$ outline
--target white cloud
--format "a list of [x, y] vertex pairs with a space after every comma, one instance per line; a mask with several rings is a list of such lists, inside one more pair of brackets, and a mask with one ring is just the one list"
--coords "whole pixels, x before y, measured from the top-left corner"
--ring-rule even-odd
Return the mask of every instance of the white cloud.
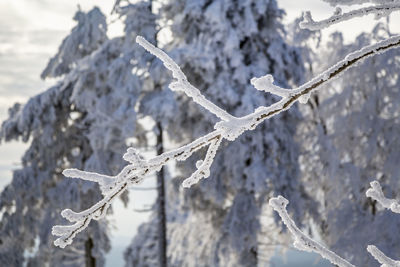
[[87, 11], [97, 5], [105, 14], [109, 14], [113, 5], [113, 1], [107, 0], [59, 0], [55, 1], [51, 0], [19, 0], [17, 1], [5, 1], [0, 4], [0, 21], [3, 26], [7, 25], [13, 28], [28, 30], [42, 30], [46, 29], [61, 30], [65, 30], [71, 28], [74, 24], [72, 18], [77, 9], [78, 4], [80, 5], [82, 10]]
[[[55, 1], [51, 0], [14, 0], [10, 1], [0, 1], [0, 102], [5, 96], [7, 100], [6, 109], [13, 104], [9, 97], [17, 98], [24, 103], [28, 98], [44, 89], [51, 83], [42, 81], [39, 76], [51, 56], [55, 54], [62, 40], [77, 23], [72, 19], [77, 9], [79, 3], [82, 10], [87, 11], [91, 9], [96, 5], [106, 14], [110, 13], [113, 6], [113, 0], [59, 0]], [[114, 27], [114, 32], [121, 32], [117, 29]], [[1, 115], [0, 121], [4, 119]]]

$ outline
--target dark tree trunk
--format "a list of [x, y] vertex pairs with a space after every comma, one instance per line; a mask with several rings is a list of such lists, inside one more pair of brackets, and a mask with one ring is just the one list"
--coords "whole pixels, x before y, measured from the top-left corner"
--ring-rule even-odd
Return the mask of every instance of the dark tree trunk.
[[93, 244], [93, 240], [90, 236], [89, 239], [85, 241], [85, 266], [88, 267], [95, 267], [96, 265], [96, 260], [93, 256], [92, 254]]
[[[165, 180], [164, 171], [164, 166], [157, 174], [157, 183], [158, 197], [157, 201], [158, 215], [158, 246], [159, 254], [158, 252], [159, 259], [159, 263], [160, 267], [167, 267], [167, 255], [166, 226], [166, 222], [165, 199], [165, 191], [164, 178]], [[161, 123], [157, 122], [157, 154], [159, 155], [164, 152], [163, 147], [163, 135]]]
[[[159, 267], [167, 267], [167, 241], [166, 237], [167, 233], [166, 226], [165, 190], [164, 182], [165, 182], [164, 168], [163, 166], [157, 174], [157, 186], [158, 196], [157, 200], [158, 228], [158, 251]], [[157, 121], [156, 125], [157, 131], [157, 144], [156, 142], [157, 155], [161, 155], [164, 151], [163, 144], [163, 131], [161, 123]], [[149, 0], [149, 6], [150, 10], [152, 13], [153, 0]], [[155, 37], [155, 46], [158, 47], [157, 40], [157, 34]], [[156, 86], [155, 90], [160, 90], [160, 87]]]

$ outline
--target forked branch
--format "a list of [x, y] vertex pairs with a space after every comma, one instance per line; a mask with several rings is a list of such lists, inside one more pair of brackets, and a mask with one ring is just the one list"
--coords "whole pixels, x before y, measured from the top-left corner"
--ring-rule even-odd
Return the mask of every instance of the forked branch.
[[151, 44], [141, 37], [137, 37], [137, 42], [150, 52], [162, 60], [166, 68], [172, 71], [172, 75], [176, 79], [170, 85], [170, 89], [183, 91], [197, 103], [222, 120], [214, 125], [214, 131], [186, 145], [147, 160], [131, 147], [123, 158], [131, 163], [123, 168], [117, 176], [108, 176], [71, 169], [63, 171], [65, 177], [78, 178], [99, 183], [104, 198], [87, 210], [80, 212], [74, 212], [68, 209], [62, 212], [62, 216], [75, 224], [71, 225], [53, 227], [53, 234], [60, 237], [54, 242], [56, 246], [64, 247], [70, 244], [77, 233], [85, 229], [92, 219], [97, 220], [104, 217], [109, 206], [129, 185], [139, 183], [149, 174], [160, 170], [164, 165], [173, 160], [183, 161], [200, 149], [208, 146], [208, 150], [204, 159], [196, 164], [197, 170], [183, 182], [183, 187], [189, 187], [196, 183], [200, 180], [209, 176], [210, 168], [220, 144], [224, 138], [231, 142], [246, 131], [255, 129], [260, 123], [288, 109], [298, 101], [306, 103], [311, 93], [368, 57], [400, 46], [400, 36], [395, 36], [373, 45], [367, 46], [358, 51], [352, 53], [324, 72], [298, 88], [290, 89], [281, 88], [273, 84], [273, 78], [269, 75], [259, 78], [252, 79], [252, 84], [259, 90], [265, 91], [280, 96], [281, 100], [269, 106], [261, 106], [252, 113], [242, 117], [234, 117], [204, 97], [198, 89], [191, 85], [177, 64], [164, 52]]
[[313, 252], [317, 253], [334, 264], [341, 267], [356, 267], [350, 263], [325, 247], [321, 244], [307, 236], [297, 227], [295, 223], [290, 217], [286, 209], [289, 202], [287, 199], [281, 196], [269, 199], [269, 205], [277, 212], [288, 229], [294, 238], [294, 245], [297, 249], [309, 252]]
[[[294, 245], [297, 249], [310, 252], [315, 252], [319, 254], [324, 258], [328, 260], [333, 264], [335, 264], [341, 267], [348, 267], [353, 265], [311, 238], [304, 234], [296, 225], [287, 212], [286, 207], [290, 201], [279, 195], [277, 198], [271, 198], [269, 201], [270, 206], [276, 211], [277, 211], [282, 220], [287, 227], [294, 238]], [[400, 267], [400, 261], [396, 261], [388, 257], [374, 245], [368, 245], [367, 250], [381, 265], [381, 267]], [[373, 198], [379, 202], [385, 207], [389, 208], [389, 202], [393, 204], [392, 200], [384, 198], [380, 185], [375, 181], [371, 183], [372, 188], [367, 191], [366, 195]]]

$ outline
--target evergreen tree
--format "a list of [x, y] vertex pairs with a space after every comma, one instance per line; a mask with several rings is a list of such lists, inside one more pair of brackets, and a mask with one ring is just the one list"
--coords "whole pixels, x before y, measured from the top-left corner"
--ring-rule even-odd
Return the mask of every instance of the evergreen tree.
[[[104, 266], [104, 254], [110, 249], [106, 221], [92, 223], [84, 234], [79, 235], [74, 245], [64, 250], [54, 247], [51, 232], [52, 225], [61, 223], [59, 213], [64, 206], [79, 210], [86, 208], [102, 196], [96, 183], [65, 179], [61, 173], [63, 169], [72, 167], [113, 175], [125, 165], [121, 156], [127, 148], [127, 139], [133, 137], [142, 138], [143, 132], [137, 120], [135, 107], [141, 95], [143, 84], [146, 79], [143, 69], [147, 64], [147, 55], [133, 42], [138, 33], [151, 40], [155, 35], [155, 17], [148, 13], [142, 15], [143, 7], [139, 5], [128, 5], [117, 10], [119, 16], [124, 18], [126, 35], [108, 40], [106, 34], [107, 26], [104, 16], [97, 7], [86, 14], [79, 10], [74, 17], [79, 23], [64, 40], [56, 56], [52, 58], [41, 77], [63, 77], [56, 85], [29, 100], [25, 105], [16, 104], [9, 110], [9, 118], [2, 124], [1, 137], [4, 141], [22, 138], [23, 142], [30, 142], [30, 146], [23, 158], [23, 168], [14, 172], [12, 182], [3, 191], [0, 198], [0, 209], [2, 213], [2, 219], [0, 223], [0, 253], [1, 265], [23, 266], [25, 252], [33, 249], [32, 253], [25, 261], [30, 266]], [[122, 198], [127, 202], [127, 194]]]
[[[83, 133], [81, 124], [84, 120], [83, 110], [78, 109], [71, 99], [76, 81], [76, 72], [69, 69], [83, 57], [99, 47], [107, 41], [105, 16], [96, 8], [86, 14], [79, 10], [74, 17], [78, 24], [63, 42], [55, 59], [51, 60], [41, 77], [66, 75], [65, 80], [29, 100], [25, 105], [15, 104], [9, 111], [9, 118], [2, 124], [1, 133], [1, 139], [5, 141], [20, 140], [31, 143], [23, 157], [21, 169], [14, 171], [11, 184], [7, 186], [1, 194], [0, 201], [0, 207], [3, 212], [0, 235], [1, 242], [0, 249], [1, 260], [3, 265], [22, 266], [25, 252], [33, 249], [32, 254], [26, 261], [29, 266], [42, 266], [46, 264], [54, 265], [62, 263], [66, 266], [73, 266], [79, 263], [87, 262], [87, 266], [94, 266], [89, 263], [97, 260], [101, 264], [104, 260], [103, 253], [109, 249], [109, 244], [104, 223], [93, 224], [85, 236], [80, 237], [77, 243], [66, 252], [52, 246], [51, 225], [58, 221], [58, 212], [63, 204], [83, 208], [89, 200], [99, 198], [99, 189], [87, 183], [77, 182], [67, 183], [60, 173], [65, 166], [73, 166], [82, 167], [89, 162], [92, 151], [87, 137]], [[71, 49], [79, 52], [70, 57], [64, 56], [65, 50]], [[85, 52], [81, 51], [81, 43], [91, 44], [85, 47]], [[94, 243], [93, 238], [100, 241]], [[85, 253], [77, 253], [78, 249]]]

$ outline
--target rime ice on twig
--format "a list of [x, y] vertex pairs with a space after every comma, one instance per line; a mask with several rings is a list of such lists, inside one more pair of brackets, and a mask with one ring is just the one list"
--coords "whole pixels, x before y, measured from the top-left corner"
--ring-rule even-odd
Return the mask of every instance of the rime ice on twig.
[[136, 39], [137, 43], [139, 44], [149, 52], [159, 58], [163, 62], [165, 67], [171, 71], [173, 76], [177, 81], [170, 84], [169, 88], [173, 91], [182, 91], [190, 97], [197, 103], [205, 108], [214, 114], [218, 117], [223, 120], [230, 120], [234, 117], [228, 113], [211, 102], [204, 97], [199, 90], [189, 83], [185, 75], [178, 66], [166, 53], [159, 49], [154, 46], [142, 37], [138, 36]]
[[366, 192], [366, 196], [371, 198], [375, 200], [379, 203], [385, 208], [390, 210], [395, 213], [400, 213], [400, 204], [394, 199], [389, 199], [385, 197], [382, 191], [382, 189], [378, 181], [374, 181], [370, 183], [371, 187]]
[[400, 261], [396, 261], [388, 257], [375, 246], [374, 245], [370, 245], [367, 247], [367, 251], [381, 264], [381, 267], [400, 267]]
[[135, 148], [130, 147], [130, 148], [127, 149], [127, 152], [123, 155], [123, 159], [137, 166], [143, 166], [143, 165], [145, 162], [144, 158], [143, 158]]
[[[399, 203], [395, 200], [386, 198], [383, 193], [382, 189], [378, 181], [374, 181], [370, 183], [371, 187], [366, 192], [366, 196], [371, 198], [375, 200], [379, 203], [385, 208], [390, 210], [395, 213], [400, 213], [400, 207]], [[400, 261], [396, 261], [388, 257], [376, 247], [373, 245], [369, 245], [367, 248], [368, 252], [378, 261], [382, 264], [381, 267], [400, 267]]]
[[328, 27], [334, 24], [340, 23], [340, 22], [349, 20], [356, 17], [360, 17], [371, 14], [374, 14], [376, 19], [387, 16], [392, 12], [400, 10], [400, 3], [399, 2], [395, 3], [389, 3], [371, 6], [349, 11], [343, 14], [341, 8], [337, 7], [334, 14], [330, 17], [326, 19], [319, 21], [315, 21], [313, 20], [310, 12], [305, 12], [303, 18], [304, 20], [299, 24], [300, 28], [312, 30], [320, 30]]
[[269, 106], [262, 106], [258, 108], [251, 114], [238, 118], [231, 115], [205, 98], [198, 89], [192, 86], [178, 66], [166, 53], [152, 45], [141, 37], [137, 37], [137, 42], [150, 52], [162, 60], [166, 68], [172, 71], [173, 77], [177, 80], [170, 85], [171, 90], [181, 90], [189, 96], [197, 103], [221, 119], [214, 127], [214, 131], [188, 144], [150, 159], [146, 160], [137, 153], [134, 149], [130, 148], [123, 158], [132, 164], [125, 166], [119, 174], [113, 177], [71, 169], [63, 171], [66, 176], [97, 182], [101, 187], [104, 198], [87, 210], [78, 213], [70, 210], [64, 210], [61, 215], [75, 224], [64, 226], [54, 226], [53, 235], [61, 236], [54, 242], [56, 246], [64, 247], [71, 243], [76, 234], [85, 229], [92, 219], [97, 220], [104, 216], [108, 208], [117, 196], [121, 194], [129, 185], [140, 183], [148, 173], [159, 171], [166, 164], [172, 160], [184, 161], [198, 150], [204, 147], [209, 146], [205, 159], [197, 164], [197, 170], [189, 178], [184, 181], [183, 186], [188, 187], [196, 183], [201, 179], [209, 176], [210, 168], [219, 146], [223, 138], [232, 141], [246, 131], [255, 129], [262, 122], [288, 109], [296, 102], [306, 102], [311, 93], [329, 81], [368, 57], [400, 46], [400, 36], [395, 36], [388, 39], [366, 47], [350, 54], [344, 59], [310, 81], [295, 89], [284, 89], [272, 84], [272, 76], [266, 76], [251, 80], [257, 89], [266, 91], [282, 96], [281, 100]]
[[85, 211], [79, 212], [75, 212], [69, 209], [62, 210], [61, 215], [68, 220], [75, 223], [72, 225], [58, 225], [53, 227], [52, 234], [60, 237], [53, 242], [57, 246], [63, 248], [72, 243], [74, 236], [86, 228], [92, 219], [98, 220], [104, 217], [109, 207], [116, 197], [118, 197], [129, 185], [140, 183], [148, 173], [158, 171], [164, 165], [171, 160], [184, 160], [191, 156], [194, 152], [210, 144], [210, 146], [204, 161], [198, 166], [198, 170], [186, 181], [186, 188], [203, 178], [208, 176], [210, 167], [219, 145], [222, 139], [220, 131], [216, 131], [197, 139], [191, 143], [171, 151], [164, 153], [149, 160], [143, 159], [133, 148], [129, 148], [127, 152], [124, 156], [124, 159], [132, 163], [131, 165], [127, 165], [119, 174], [113, 177], [74, 169], [68, 169], [63, 172], [68, 177], [80, 178], [85, 180], [98, 182], [101, 187], [104, 198], [100, 201]]
[[100, 201], [88, 209], [84, 211], [80, 212], [75, 212], [69, 209], [66, 209], [62, 211], [61, 215], [65, 218], [71, 222], [76, 222], [72, 225], [59, 225], [53, 226], [52, 230], [52, 234], [59, 237], [54, 241], [54, 245], [64, 248], [65, 247], [73, 242], [73, 238], [80, 232], [86, 228], [92, 219], [98, 220], [104, 217], [108, 209], [111, 204], [113, 199], [120, 195], [127, 187], [128, 183], [127, 182], [122, 184], [118, 184], [112, 188], [106, 196]]
[[282, 97], [286, 97], [290, 96], [290, 91], [291, 90], [282, 88], [273, 84], [274, 81], [273, 76], [268, 74], [259, 78], [255, 77], [251, 79], [251, 83], [257, 90], [262, 91], [268, 92]]
[[398, 0], [322, 0], [328, 3], [330, 3], [331, 6], [344, 5], [349, 5], [347, 6], [355, 5], [359, 5], [367, 3], [381, 4], [388, 3], [392, 3]]
[[[283, 99], [277, 103], [282, 103], [283, 108], [279, 111], [285, 110], [298, 100], [303, 103], [306, 103], [311, 93], [319, 88], [323, 84], [330, 80], [339, 76], [344, 71], [349, 68], [354, 66], [361, 61], [373, 55], [375, 55], [400, 46], [400, 34], [368, 46], [366, 46], [359, 50], [348, 54], [345, 58], [315, 77], [311, 80], [296, 88], [290, 89], [281, 88], [272, 84], [273, 80], [270, 74], [259, 78], [253, 78], [252, 83], [259, 90], [267, 91], [283, 97]], [[255, 116], [256, 110], [255, 112], [245, 117]], [[262, 107], [258, 110], [265, 110], [266, 107]]]
[[[334, 264], [341, 266], [354, 266], [317, 242], [305, 235], [295, 224], [287, 212], [286, 207], [290, 201], [279, 195], [277, 198], [271, 198], [269, 202], [273, 209], [278, 212], [282, 220], [294, 237], [294, 246], [300, 250], [316, 252]], [[384, 207], [391, 210], [396, 213], [400, 213], [400, 206], [396, 200], [386, 198], [378, 181], [373, 181], [371, 184], [371, 188], [367, 190], [366, 195], [376, 200]], [[400, 261], [396, 261], [388, 257], [374, 245], [368, 245], [367, 250], [381, 265], [381, 267], [400, 267]]]
[[210, 168], [217, 151], [222, 139], [223, 138], [219, 137], [212, 141], [209, 147], [204, 160], [200, 161], [199, 160], [196, 164], [197, 170], [188, 178], [183, 181], [182, 185], [185, 187], [189, 187], [192, 185], [197, 183], [200, 179], [209, 177], [210, 173]]
[[324, 246], [310, 238], [301, 231], [290, 217], [286, 209], [289, 202], [287, 199], [281, 196], [277, 196], [279, 197], [269, 199], [269, 203], [275, 211], [277, 211], [282, 220], [292, 234], [294, 238], [294, 245], [297, 249], [309, 252], [315, 252], [319, 254], [324, 258], [328, 260], [332, 263], [337, 265], [341, 267], [355, 267], [353, 265], [333, 252], [326, 248]]
[[109, 191], [110, 187], [115, 181], [115, 177], [100, 174], [96, 173], [82, 171], [77, 169], [67, 169], [62, 172], [65, 177], [74, 178], [78, 178], [83, 179], [88, 181], [97, 182], [99, 185], [103, 195], [107, 193]]

